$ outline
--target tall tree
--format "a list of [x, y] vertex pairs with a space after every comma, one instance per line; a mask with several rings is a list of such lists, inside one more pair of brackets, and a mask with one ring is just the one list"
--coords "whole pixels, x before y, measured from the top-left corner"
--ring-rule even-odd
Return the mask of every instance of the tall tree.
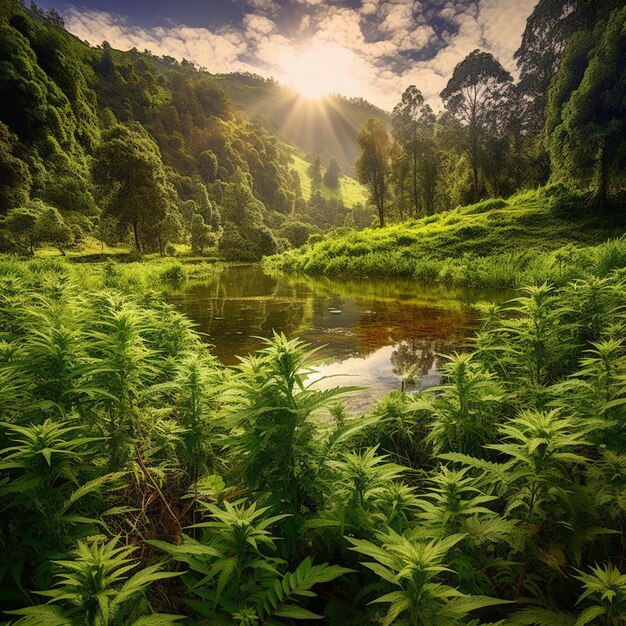
[[215, 244], [216, 238], [212, 232], [210, 226], [206, 224], [204, 220], [200, 214], [197, 213], [193, 215], [189, 228], [192, 251], [198, 253], [203, 253], [204, 249], [209, 246]]
[[452, 77], [441, 94], [445, 107], [467, 126], [469, 154], [473, 178], [473, 197], [475, 203], [480, 198], [479, 174], [479, 161], [480, 143], [486, 123], [489, 117], [505, 111], [512, 92], [512, 77], [490, 53], [475, 50], [456, 66]]
[[308, 168], [308, 172], [311, 179], [311, 188], [313, 192], [321, 188], [322, 182], [322, 173], [320, 157], [316, 155], [312, 158], [312, 160]]
[[339, 184], [340, 168], [338, 161], [335, 157], [331, 157], [328, 167], [324, 175], [324, 184], [328, 187], [332, 189], [337, 189]]
[[369, 186], [374, 203], [377, 209], [380, 227], [385, 225], [385, 205], [389, 174], [390, 149], [391, 147], [390, 140], [384, 122], [378, 118], [370, 118], [362, 128], [357, 138], [357, 142], [361, 150], [361, 154], [356, 163], [356, 171], [360, 182]]
[[555, 173], [574, 182], [591, 183], [595, 190], [598, 206], [606, 206], [608, 190], [612, 181], [625, 181], [626, 151], [624, 146], [626, 110], [626, 67], [623, 62], [626, 57], [626, 8], [613, 11], [608, 20], [598, 22], [593, 32], [580, 31], [571, 39], [559, 70], [551, 86], [546, 114], [546, 136], [551, 159]]
[[558, 69], [568, 41], [573, 34], [580, 30], [592, 30], [594, 25], [599, 19], [606, 18], [612, 10], [622, 5], [620, 0], [540, 0], [527, 20], [520, 46], [514, 55], [520, 71], [519, 89], [524, 101], [524, 128], [537, 135], [543, 128], [548, 89], [551, 81]]
[[35, 225], [34, 237], [39, 242], [52, 244], [65, 256], [65, 248], [73, 242], [73, 236], [72, 231], [56, 208], [48, 206], [44, 208], [38, 216]]
[[106, 212], [116, 217], [119, 221], [132, 227], [136, 249], [141, 250], [141, 231], [146, 225], [160, 222], [165, 216], [170, 205], [174, 191], [167, 183], [164, 168], [157, 145], [139, 124], [128, 126], [118, 125], [103, 133], [103, 142], [95, 152], [95, 160], [93, 170], [94, 179], [100, 188]]
[[425, 103], [422, 93], [412, 84], [404, 92], [400, 102], [394, 108], [392, 115], [393, 135], [396, 140], [401, 145], [406, 157], [410, 174], [410, 188], [412, 203], [412, 212], [416, 216], [420, 213], [420, 209], [423, 202], [429, 205], [423, 207], [426, 213], [432, 213], [433, 207], [433, 199], [430, 193], [423, 193], [432, 186], [428, 183], [426, 187], [421, 184], [426, 182], [424, 175], [428, 163], [432, 161], [432, 157], [429, 153], [435, 149], [434, 142], [434, 131], [436, 118], [430, 106]]

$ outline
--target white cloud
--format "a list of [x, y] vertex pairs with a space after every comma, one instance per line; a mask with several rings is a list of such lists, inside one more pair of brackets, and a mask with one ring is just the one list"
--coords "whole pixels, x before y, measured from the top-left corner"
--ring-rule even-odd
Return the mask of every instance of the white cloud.
[[[421, 2], [413, 0], [363, 0], [359, 8], [346, 7], [318, 0], [291, 0], [304, 14], [294, 32], [281, 32], [277, 20], [280, 7], [276, 0], [245, 0], [246, 11], [242, 22], [213, 29], [182, 26], [144, 28], [131, 24], [123, 17], [104, 12], [71, 8], [64, 15], [69, 31], [95, 45], [107, 40], [114, 48], [149, 48], [154, 54], [185, 58], [216, 73], [244, 70], [272, 76], [287, 83], [294, 74], [294, 58], [310, 59], [316, 50], [333, 49], [343, 60], [347, 75], [341, 86], [346, 96], [363, 96], [377, 105], [390, 110], [409, 84], [415, 84], [435, 108], [440, 109], [439, 93], [444, 87], [454, 68], [468, 53], [477, 48], [492, 52], [510, 72], [515, 70], [513, 54], [517, 47], [528, 16], [537, 0], [480, 0], [467, 5], [457, 2], [441, 3], [438, 9], [424, 7]], [[436, 33], [426, 16], [434, 12], [455, 28], [451, 31]], [[436, 53], [426, 60], [412, 61], [408, 55], [435, 47]], [[336, 72], [328, 71], [336, 78]]]

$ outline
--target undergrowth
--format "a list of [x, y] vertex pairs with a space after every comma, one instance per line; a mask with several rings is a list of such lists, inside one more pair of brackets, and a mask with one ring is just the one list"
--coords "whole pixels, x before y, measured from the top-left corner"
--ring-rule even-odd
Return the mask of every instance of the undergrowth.
[[626, 294], [623, 274], [524, 288], [513, 301], [483, 307], [483, 324], [470, 351], [448, 357], [441, 386], [418, 394], [392, 393], [367, 415], [349, 417], [341, 406], [351, 389], [318, 390], [309, 378], [311, 353], [303, 342], [276, 334], [261, 351], [226, 369], [211, 356], [187, 320], [144, 284], [106, 268], [86, 274], [64, 263], [1, 261], [0, 270], [0, 601], [9, 624], [109, 625], [204, 624], [255, 626], [319, 619], [330, 625], [473, 625], [620, 624], [626, 620], [626, 572], [622, 558], [626, 501], [626, 355], [623, 344]]

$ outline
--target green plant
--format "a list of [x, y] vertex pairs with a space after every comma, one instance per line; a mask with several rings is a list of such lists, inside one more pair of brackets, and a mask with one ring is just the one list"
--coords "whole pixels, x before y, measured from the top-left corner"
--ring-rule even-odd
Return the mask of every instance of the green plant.
[[287, 514], [266, 517], [268, 507], [258, 508], [254, 503], [248, 506], [243, 501], [231, 503], [225, 500], [222, 507], [201, 502], [202, 507], [210, 516], [209, 521], [199, 523], [191, 527], [204, 530], [201, 542], [186, 536], [180, 546], [154, 540], [150, 543], [168, 553], [175, 559], [188, 565], [192, 573], [183, 577], [189, 593], [195, 597], [185, 601], [199, 614], [226, 624], [226, 615], [242, 624], [277, 624], [275, 618], [314, 619], [322, 617], [294, 603], [297, 597], [315, 597], [310, 588], [316, 584], [330, 581], [352, 570], [327, 564], [313, 565], [308, 557], [291, 573], [281, 574], [279, 570], [286, 562], [272, 555], [276, 551], [275, 538], [268, 529], [287, 518]]
[[155, 565], [142, 568], [129, 576], [129, 572], [139, 565], [138, 560], [131, 558], [135, 548], [117, 545], [116, 539], [102, 545], [79, 542], [71, 553], [72, 559], [54, 561], [59, 570], [55, 588], [37, 593], [51, 599], [47, 605], [20, 609], [11, 613], [27, 617], [17, 622], [21, 624], [43, 623], [49, 618], [68, 625], [103, 626], [154, 624], [172, 624], [180, 620], [181, 616], [154, 613], [145, 598], [145, 591], [155, 582], [180, 575], [175, 572], [159, 572], [160, 567]]
[[323, 459], [319, 447], [316, 413], [347, 392], [349, 388], [336, 388], [324, 391], [314, 390], [314, 383], [307, 380], [311, 372], [310, 359], [314, 351], [306, 350], [306, 344], [298, 340], [289, 340], [283, 335], [276, 335], [271, 339], [265, 340], [266, 347], [253, 357], [244, 358], [235, 375], [229, 382], [224, 399], [226, 403], [225, 425], [231, 433], [227, 441], [229, 451], [237, 460], [238, 470], [247, 488], [259, 494], [266, 494], [268, 504], [278, 506], [295, 516], [293, 522], [299, 525], [303, 510], [314, 508], [320, 497], [320, 486], [317, 476]]
[[464, 453], [479, 453], [483, 445], [494, 439], [497, 426], [498, 412], [504, 399], [504, 391], [491, 373], [485, 371], [479, 362], [469, 353], [451, 355], [442, 368], [445, 384], [422, 393], [406, 409], [410, 411], [423, 412], [431, 419], [427, 422], [428, 434], [425, 441], [431, 444], [435, 453], [454, 450]]
[[577, 579], [583, 583], [584, 589], [578, 600], [577, 605], [586, 602], [593, 601], [592, 605], [584, 609], [578, 618], [576, 624], [583, 626], [601, 618], [601, 623], [607, 626], [612, 626], [622, 623], [626, 618], [626, 575], [622, 574], [617, 567], [609, 563], [602, 565], [595, 565], [589, 573], [579, 572]]
[[371, 570], [393, 590], [373, 600], [370, 604], [388, 604], [389, 608], [380, 623], [386, 626], [394, 623], [418, 626], [457, 624], [472, 611], [485, 607], [507, 603], [494, 598], [467, 595], [446, 583], [445, 576], [450, 571], [444, 562], [445, 555], [465, 536], [457, 534], [451, 535], [442, 540], [424, 540], [417, 537], [400, 535], [392, 531], [377, 534], [377, 543], [359, 539], [348, 538], [353, 550], [372, 559], [361, 564]]

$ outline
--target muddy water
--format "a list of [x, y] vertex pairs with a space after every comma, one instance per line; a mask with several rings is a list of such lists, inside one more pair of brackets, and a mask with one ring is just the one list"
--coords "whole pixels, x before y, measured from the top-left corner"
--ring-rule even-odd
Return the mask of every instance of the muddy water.
[[408, 279], [369, 278], [338, 280], [321, 277], [294, 277], [268, 275], [257, 265], [226, 266], [211, 280], [203, 284], [191, 283], [180, 293], [169, 296], [169, 300], [196, 323], [217, 357], [227, 364], [237, 363], [239, 355], [246, 355], [262, 346], [261, 337], [269, 337], [275, 331], [284, 333], [289, 337], [299, 337], [319, 349], [317, 357], [325, 361], [319, 367], [320, 376], [333, 375], [322, 382], [321, 386], [362, 385], [369, 388], [368, 392], [357, 393], [353, 403], [357, 408], [367, 408], [379, 392], [401, 388], [401, 377], [416, 364], [416, 385], [436, 384], [438, 367], [444, 355], [466, 345], [478, 326], [478, 316], [472, 304], [484, 300], [498, 301], [510, 296], [504, 292], [463, 290], [422, 284]]

